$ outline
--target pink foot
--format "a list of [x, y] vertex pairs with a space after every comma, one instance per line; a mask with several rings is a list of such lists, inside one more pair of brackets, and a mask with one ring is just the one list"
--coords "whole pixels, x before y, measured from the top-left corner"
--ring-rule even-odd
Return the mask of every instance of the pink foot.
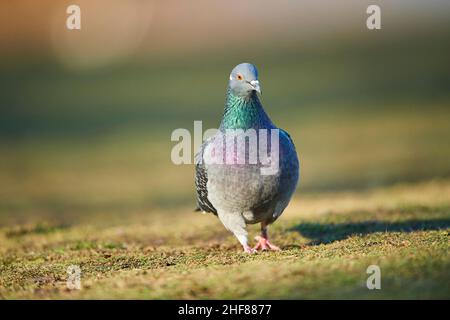
[[279, 247], [274, 245], [267, 240], [269, 239], [260, 236], [256, 236], [255, 238], [258, 242], [254, 248], [252, 248], [256, 251], [260, 249], [263, 250], [267, 250], [269, 249], [275, 251], [279, 251], [281, 250]]
[[249, 253], [252, 254], [257, 252], [258, 251], [253, 248], [247, 245], [248, 246], [244, 246], [244, 251], [245, 253]]

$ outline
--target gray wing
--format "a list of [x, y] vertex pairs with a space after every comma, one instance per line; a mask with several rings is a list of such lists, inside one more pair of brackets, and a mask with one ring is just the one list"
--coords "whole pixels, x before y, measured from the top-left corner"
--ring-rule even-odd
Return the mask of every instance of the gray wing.
[[194, 211], [200, 211], [213, 213], [213, 214], [217, 215], [217, 211], [214, 207], [210, 202], [208, 198], [208, 194], [207, 185], [208, 180], [207, 171], [203, 159], [203, 155], [204, 149], [208, 142], [207, 140], [201, 147], [199, 151], [195, 157], [195, 181], [197, 197], [197, 207]]

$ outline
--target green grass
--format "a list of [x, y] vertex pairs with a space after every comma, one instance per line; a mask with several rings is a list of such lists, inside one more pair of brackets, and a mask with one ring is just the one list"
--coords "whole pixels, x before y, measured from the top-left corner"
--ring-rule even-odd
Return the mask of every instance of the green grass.
[[[68, 71], [51, 61], [21, 62], [0, 67], [1, 104], [0, 131], [0, 298], [158, 298], [344, 298], [449, 299], [450, 142], [449, 47], [447, 43], [423, 38], [401, 39], [355, 44], [348, 43], [312, 49], [270, 46], [271, 50], [236, 51], [232, 54], [171, 58], [166, 61], [138, 60], [104, 69]], [[217, 126], [222, 112], [226, 75], [234, 64], [249, 59], [259, 66], [264, 94], [263, 103], [274, 121], [289, 132], [296, 144], [301, 160], [301, 183], [292, 203], [270, 231], [273, 242], [282, 247], [282, 251], [247, 255], [215, 217], [194, 212], [193, 166], [174, 166], [170, 160], [172, 130], [180, 127], [192, 130], [193, 120], [204, 120], [204, 129]], [[382, 272], [382, 290], [368, 290], [365, 286], [367, 266], [378, 263]], [[71, 291], [66, 288], [67, 267], [78, 264], [82, 271], [82, 291]], [[255, 225], [251, 230], [252, 239], [258, 232]]]
[[[450, 215], [450, 181], [441, 181], [414, 185], [402, 185], [365, 192], [326, 193], [320, 196], [307, 194], [297, 198], [280, 220], [271, 229], [272, 240], [284, 249], [280, 252], [264, 252], [253, 255], [244, 254], [235, 239], [226, 232], [215, 217], [192, 212], [189, 207], [150, 212], [137, 212], [126, 217], [121, 216], [105, 220], [100, 216], [94, 215], [87, 221], [70, 225], [35, 224], [19, 227], [5, 227], [0, 230], [1, 257], [0, 264], [0, 293], [3, 298], [147, 298], [164, 299], [185, 298], [189, 299], [240, 298], [360, 298], [367, 299], [380, 298], [413, 299], [448, 298], [450, 294], [448, 269], [450, 265], [449, 247]], [[373, 264], [379, 265], [382, 273], [382, 290], [368, 290], [365, 286], [367, 267]], [[66, 270], [69, 265], [79, 265], [82, 271], [82, 289], [70, 291], [66, 287]], [[250, 234], [256, 235], [257, 229], [253, 227]]]

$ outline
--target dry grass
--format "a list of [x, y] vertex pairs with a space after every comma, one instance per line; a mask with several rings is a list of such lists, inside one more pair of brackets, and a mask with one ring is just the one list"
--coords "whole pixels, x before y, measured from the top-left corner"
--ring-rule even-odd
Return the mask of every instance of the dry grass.
[[[305, 195], [297, 198], [271, 230], [273, 241], [283, 248], [282, 253], [268, 252], [251, 255], [242, 253], [235, 239], [227, 233], [214, 216], [195, 213], [188, 208], [148, 212], [135, 212], [126, 216], [120, 215], [108, 217], [99, 213], [80, 223], [64, 225], [51, 222], [5, 227], [0, 230], [1, 258], [0, 293], [3, 298], [189, 298], [383, 298], [449, 298], [448, 273], [450, 258], [448, 251], [450, 223], [450, 181], [437, 181], [427, 183], [389, 187], [361, 193], [347, 192]], [[382, 291], [370, 291], [365, 288], [366, 269], [371, 263], [380, 265], [382, 272]], [[74, 263], [82, 268], [82, 290], [72, 291], [66, 289], [66, 268]], [[258, 230], [254, 226], [250, 231], [254, 236]]]

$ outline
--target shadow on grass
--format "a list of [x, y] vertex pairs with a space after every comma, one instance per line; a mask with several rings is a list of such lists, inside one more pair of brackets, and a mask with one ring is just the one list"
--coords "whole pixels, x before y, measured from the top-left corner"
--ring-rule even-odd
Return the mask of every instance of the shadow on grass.
[[70, 227], [68, 224], [63, 224], [51, 225], [44, 223], [38, 223], [38, 224], [30, 226], [20, 226], [12, 228], [8, 230], [7, 230], [5, 234], [7, 238], [21, 237], [22, 236], [30, 234], [47, 234], [67, 229]]
[[330, 223], [302, 223], [289, 230], [295, 231], [308, 238], [311, 239], [310, 245], [327, 244], [338, 240], [342, 240], [354, 235], [364, 235], [379, 232], [408, 232], [445, 229], [450, 227], [450, 219], [446, 218], [441, 219], [419, 220], [416, 219], [399, 222], [393, 222], [373, 220], [349, 223], [340, 223], [336, 224]]

